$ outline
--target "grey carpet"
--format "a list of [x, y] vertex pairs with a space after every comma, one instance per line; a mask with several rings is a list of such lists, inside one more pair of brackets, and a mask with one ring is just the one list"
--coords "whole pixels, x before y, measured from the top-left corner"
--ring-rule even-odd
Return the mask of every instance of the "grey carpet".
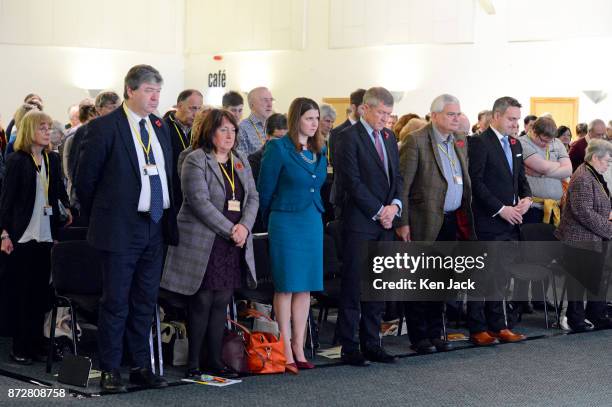
[[38, 400], [8, 400], [7, 388], [27, 388], [31, 385], [0, 377], [0, 405], [22, 405], [28, 402], [49, 405], [63, 405], [71, 402], [114, 406], [203, 405], [226, 406], [246, 405], [253, 406], [306, 406], [310, 405], [339, 406], [433, 406], [444, 405], [479, 406], [612, 406], [612, 360], [611, 351], [612, 330], [585, 334], [556, 336], [514, 344], [479, 349], [467, 348], [444, 354], [402, 358], [394, 365], [375, 364], [366, 368], [335, 366], [303, 372], [298, 377], [289, 375], [259, 376], [245, 378], [243, 383], [225, 388], [215, 388], [198, 385], [177, 386], [162, 390], [145, 390], [123, 395], [112, 395], [78, 401], [74, 398]]

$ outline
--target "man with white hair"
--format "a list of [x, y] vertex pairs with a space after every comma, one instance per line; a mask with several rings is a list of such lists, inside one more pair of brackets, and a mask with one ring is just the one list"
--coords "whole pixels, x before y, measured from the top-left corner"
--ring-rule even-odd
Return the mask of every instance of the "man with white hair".
[[[404, 181], [404, 187], [402, 195], [403, 212], [396, 233], [402, 241], [456, 241], [459, 234], [464, 240], [476, 240], [471, 205], [472, 194], [467, 157], [468, 144], [466, 136], [470, 129], [469, 122], [465, 123], [458, 99], [447, 93], [434, 98], [430, 108], [431, 120], [426, 126], [408, 135], [400, 149], [400, 172]], [[419, 353], [428, 353], [450, 350], [450, 345], [445, 339], [441, 339], [443, 323], [442, 318], [443, 302], [406, 302], [406, 316], [411, 347]], [[458, 222], [459, 216], [468, 222]]]
[[273, 113], [273, 109], [272, 105], [274, 100], [271, 93], [267, 87], [257, 87], [249, 92], [247, 98], [251, 114], [239, 124], [238, 146], [238, 150], [244, 153], [248, 156], [261, 148], [265, 143], [266, 138], [265, 125], [268, 118]]
[[589, 123], [587, 135], [572, 144], [569, 152], [569, 156], [572, 163], [573, 172], [584, 162], [585, 153], [588, 143], [593, 139], [601, 139], [606, 137], [606, 125], [604, 121], [600, 119], [595, 119]]

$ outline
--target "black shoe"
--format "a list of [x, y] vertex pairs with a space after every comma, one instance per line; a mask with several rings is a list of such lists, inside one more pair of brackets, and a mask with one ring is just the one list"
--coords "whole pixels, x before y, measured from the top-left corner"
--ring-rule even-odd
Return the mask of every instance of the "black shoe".
[[203, 373], [199, 369], [195, 368], [193, 369], [188, 369], [185, 374], [185, 378], [193, 380], [201, 380], [201, 377]]
[[590, 332], [594, 329], [590, 326], [585, 324], [579, 324], [581, 325], [571, 326], [570, 324], [570, 327], [573, 333], [581, 333], [586, 332]]
[[419, 340], [416, 344], [412, 344], [410, 347], [415, 351], [420, 354], [429, 354], [434, 353], [436, 352], [436, 348], [429, 339], [421, 339], [423, 340]]
[[31, 365], [33, 362], [31, 358], [26, 356], [17, 355], [12, 352], [11, 351], [10, 356], [11, 360], [18, 364], [23, 365]]
[[447, 341], [443, 340], [439, 338], [432, 338], [430, 341], [438, 352], [445, 352], [449, 351], [453, 349], [453, 346]]
[[102, 371], [100, 385], [102, 392], [107, 393], [126, 393], [127, 390], [121, 379], [120, 373], [117, 369], [112, 371]]
[[599, 330], [612, 329], [612, 320], [608, 318], [600, 318], [602, 319], [591, 320], [594, 326], [594, 330]]
[[366, 349], [364, 353], [365, 358], [369, 360], [374, 362], [385, 363], [396, 363], [397, 357], [388, 353], [380, 346], [370, 348]]
[[341, 361], [346, 364], [354, 366], [358, 366], [363, 367], [371, 365], [369, 362], [360, 351], [356, 350], [357, 351], [341, 352]]
[[167, 382], [162, 378], [152, 373], [151, 368], [140, 368], [136, 369], [133, 369], [130, 371], [129, 382], [142, 387], [151, 388], [162, 388], [168, 386]]
[[216, 376], [228, 379], [235, 379], [239, 377], [239, 374], [232, 369], [226, 366], [220, 369], [216, 368], [210, 369], [206, 373], [213, 376]]

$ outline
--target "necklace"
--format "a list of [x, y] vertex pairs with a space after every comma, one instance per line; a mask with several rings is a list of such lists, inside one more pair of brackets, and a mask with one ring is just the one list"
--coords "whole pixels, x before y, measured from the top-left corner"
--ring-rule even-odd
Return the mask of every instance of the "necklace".
[[302, 159], [306, 162], [310, 164], [315, 164], [317, 161], [317, 155], [313, 153], [313, 158], [311, 159], [306, 156], [303, 152], [304, 151], [300, 151], [299, 154]]

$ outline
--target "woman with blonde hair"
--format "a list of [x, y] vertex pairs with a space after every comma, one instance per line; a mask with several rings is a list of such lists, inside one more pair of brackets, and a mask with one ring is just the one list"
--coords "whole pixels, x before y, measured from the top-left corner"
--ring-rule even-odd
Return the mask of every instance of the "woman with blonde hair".
[[[10, 286], [11, 312], [15, 320], [12, 325], [13, 343], [10, 355], [13, 361], [19, 364], [31, 364], [33, 359], [44, 357], [43, 344], [43, 319], [48, 307], [47, 303], [50, 273], [50, 250], [61, 226], [59, 202], [68, 207], [68, 198], [62, 179], [59, 155], [49, 150], [52, 121], [48, 115], [37, 110], [32, 110], [24, 115], [19, 124], [14, 153], [7, 158], [6, 167], [6, 176], [0, 200], [1, 251], [8, 255], [7, 268], [7, 280], [2, 285], [4, 289]], [[66, 226], [72, 222], [69, 210]]]

